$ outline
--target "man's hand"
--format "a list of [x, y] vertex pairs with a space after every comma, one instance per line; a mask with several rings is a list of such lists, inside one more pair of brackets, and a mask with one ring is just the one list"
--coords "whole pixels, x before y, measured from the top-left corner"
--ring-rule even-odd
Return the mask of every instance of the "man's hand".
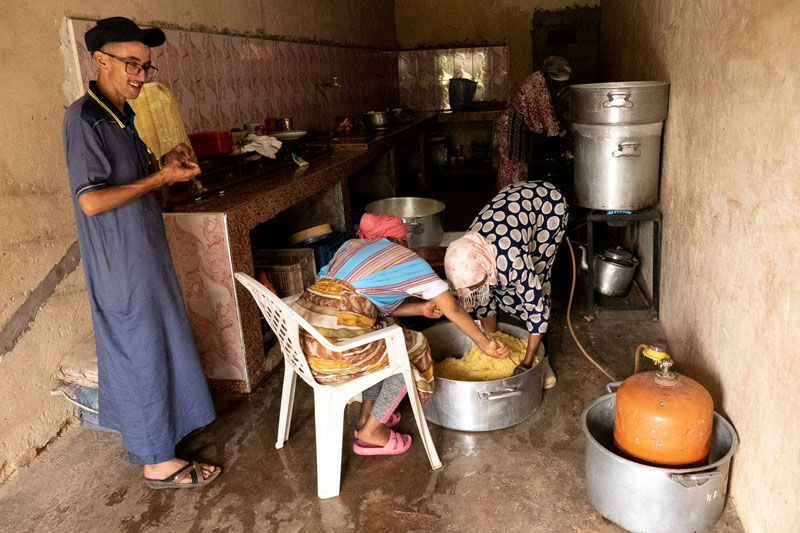
[[198, 164], [187, 159], [182, 162], [177, 158], [173, 158], [159, 171], [161, 184], [170, 184], [180, 182], [185, 182], [200, 174], [201, 170]]
[[435, 319], [440, 318], [443, 314], [437, 305], [432, 301], [427, 301], [422, 304], [422, 315], [428, 318]]
[[198, 161], [195, 153], [192, 148], [188, 146], [184, 143], [180, 143], [164, 155], [163, 159], [164, 159], [165, 166], [173, 161], [177, 161], [181, 164], [190, 163], [197, 163]]

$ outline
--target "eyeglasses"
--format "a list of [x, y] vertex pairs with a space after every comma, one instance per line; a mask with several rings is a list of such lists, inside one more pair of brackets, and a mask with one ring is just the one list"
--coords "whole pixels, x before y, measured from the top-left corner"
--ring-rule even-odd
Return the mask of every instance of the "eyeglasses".
[[150, 65], [144, 65], [131, 61], [126, 60], [104, 51], [100, 50], [98, 51], [117, 60], [125, 64], [125, 72], [131, 75], [138, 75], [143, 69], [145, 73], [145, 80], [150, 81], [154, 79], [158, 71], [157, 67]]

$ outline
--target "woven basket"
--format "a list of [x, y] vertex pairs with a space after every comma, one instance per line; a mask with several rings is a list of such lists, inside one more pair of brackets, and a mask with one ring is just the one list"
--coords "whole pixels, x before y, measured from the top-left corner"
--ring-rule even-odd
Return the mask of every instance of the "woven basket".
[[314, 283], [316, 274], [314, 256], [314, 250], [307, 248], [295, 248], [291, 249], [269, 249], [253, 250], [254, 268], [264, 270], [281, 298], [302, 293], [306, 288]]

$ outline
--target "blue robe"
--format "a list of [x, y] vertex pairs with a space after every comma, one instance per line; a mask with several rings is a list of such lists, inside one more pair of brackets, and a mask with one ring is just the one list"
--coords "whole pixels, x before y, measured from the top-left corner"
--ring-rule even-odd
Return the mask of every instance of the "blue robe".
[[148, 175], [148, 153], [133, 125], [134, 113], [127, 104], [122, 113], [105, 98], [93, 82], [88, 93], [69, 107], [63, 122], [63, 136], [79, 242], [90, 301], [97, 350], [99, 379], [99, 419], [101, 426], [121, 431], [124, 446], [134, 462], [148, 464], [174, 458], [174, 447], [186, 434], [213, 421], [215, 413], [188, 322], [185, 306], [168, 247], [162, 215], [157, 199], [151, 191], [125, 205], [91, 216], [85, 215], [78, 202], [79, 196], [88, 191], [130, 183]]

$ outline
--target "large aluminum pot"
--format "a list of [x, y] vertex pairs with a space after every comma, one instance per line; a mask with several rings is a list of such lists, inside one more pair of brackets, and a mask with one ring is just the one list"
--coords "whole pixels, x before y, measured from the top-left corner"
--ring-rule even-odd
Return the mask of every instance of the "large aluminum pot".
[[625, 295], [629, 292], [639, 261], [630, 253], [619, 247], [606, 249], [602, 254], [595, 255], [593, 265], [595, 289], [602, 294], [616, 297]]
[[637, 210], [654, 205], [658, 200], [658, 184], [662, 122], [652, 124], [607, 126], [573, 123], [575, 138], [575, 166], [574, 187], [576, 203], [582, 207], [601, 210]]
[[593, 506], [605, 517], [628, 531], [646, 533], [688, 533], [704, 531], [715, 524], [723, 512], [731, 460], [738, 446], [738, 438], [733, 426], [715, 412], [708, 466], [688, 468], [669, 468], [646, 465], [626, 459], [616, 450], [613, 439], [616, 393], [603, 396], [590, 405], [582, 414], [582, 428], [586, 438], [585, 465], [588, 497]]
[[378, 215], [392, 215], [402, 218], [405, 225], [409, 248], [439, 245], [443, 238], [442, 217], [446, 204], [438, 200], [418, 197], [395, 197], [380, 200], [370, 203], [364, 208], [367, 213]]
[[570, 86], [570, 113], [572, 121], [587, 124], [646, 124], [664, 121], [667, 115], [669, 86], [669, 82], [649, 81], [625, 82], [582, 84]]
[[[472, 382], [435, 378], [434, 392], [430, 400], [422, 406], [426, 419], [434, 424], [452, 429], [466, 431], [489, 431], [505, 428], [521, 422], [534, 413], [541, 403], [543, 374], [541, 363], [524, 373], [504, 379], [482, 382]], [[451, 322], [442, 322], [422, 331], [430, 343], [433, 361], [438, 362], [449, 356], [462, 355], [472, 347], [473, 342]], [[527, 339], [528, 334], [525, 329], [501, 323], [498, 328], [503, 332], [519, 338]], [[539, 361], [544, 357], [544, 347], [540, 344], [538, 354]]]

